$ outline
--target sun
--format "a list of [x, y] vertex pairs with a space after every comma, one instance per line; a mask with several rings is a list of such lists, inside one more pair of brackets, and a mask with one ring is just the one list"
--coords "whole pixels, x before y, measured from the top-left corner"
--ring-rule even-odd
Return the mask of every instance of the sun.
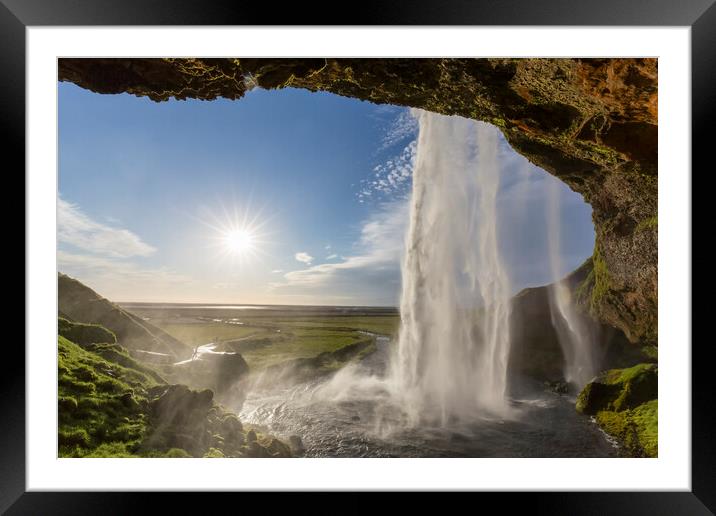
[[217, 200], [213, 206], [201, 206], [196, 219], [209, 230], [205, 233], [208, 247], [214, 249], [217, 264], [228, 265], [232, 267], [253, 267], [260, 257], [268, 257], [271, 244], [269, 225], [273, 213], [268, 217], [264, 216], [264, 209], [252, 209], [247, 201], [242, 209], [236, 201], [228, 206]]
[[223, 241], [226, 248], [231, 254], [241, 255], [253, 249], [255, 240], [255, 236], [250, 230], [244, 229], [232, 229], [224, 233]]

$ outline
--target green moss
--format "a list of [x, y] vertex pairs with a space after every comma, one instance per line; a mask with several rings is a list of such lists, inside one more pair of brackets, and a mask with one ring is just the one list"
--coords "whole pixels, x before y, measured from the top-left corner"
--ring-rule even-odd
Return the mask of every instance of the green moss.
[[[97, 347], [93, 344], [84, 348], [59, 335], [58, 340], [58, 410], [59, 418], [58, 441], [60, 457], [236, 457], [245, 455], [245, 432], [237, 417], [212, 404], [213, 393], [193, 391], [185, 386], [166, 386], [155, 382], [155, 374], [146, 366], [139, 365], [125, 354], [124, 350], [115, 344]], [[163, 418], [158, 417], [157, 403], [169, 389], [173, 389], [174, 396]], [[107, 359], [118, 358], [123, 364]]]
[[74, 447], [76, 446], [84, 448], [89, 447], [91, 443], [90, 437], [86, 429], [82, 428], [74, 428], [64, 426], [66, 427], [60, 427], [58, 434], [58, 443], [60, 447], [66, 446], [69, 447]]
[[599, 425], [608, 433], [619, 440], [625, 448], [629, 455], [635, 456], [658, 457], [658, 400], [652, 400], [633, 409], [618, 412], [610, 411], [599, 411], [595, 417]]
[[646, 357], [656, 360], [658, 360], [658, 347], [655, 345], [648, 345], [642, 347], [642, 351]]
[[[112, 456], [124, 456], [132, 453], [147, 432], [147, 424], [139, 403], [129, 404], [122, 401], [121, 395], [133, 389], [133, 385], [122, 380], [128, 377], [127, 370], [118, 364], [109, 362], [61, 336], [58, 339], [58, 360], [59, 383], [58, 412], [60, 428], [58, 437], [60, 456], [78, 457], [112, 452]], [[143, 388], [154, 384], [146, 378], [135, 397], [144, 401], [146, 393]]]
[[62, 317], [58, 317], [58, 334], [81, 346], [96, 343], [116, 343], [116, 337], [114, 333], [100, 325], [79, 323], [70, 321]]
[[110, 443], [104, 443], [100, 445], [91, 452], [83, 456], [86, 458], [135, 458], [139, 456], [129, 450], [127, 444], [123, 442], [114, 442]]
[[658, 387], [658, 369], [655, 363], [644, 363], [625, 369], [616, 369], [607, 371], [595, 380], [587, 384], [577, 397], [576, 410], [581, 413], [588, 414], [595, 414], [600, 411], [606, 410], [611, 411], [620, 411], [635, 407], [645, 402], [656, 398]]
[[642, 364], [638, 364], [632, 367], [623, 369], [615, 369], [607, 372], [604, 378], [604, 382], [611, 385], [629, 383], [641, 377], [647, 372], [656, 370], [656, 366], [654, 364], [644, 363]]
[[654, 216], [645, 219], [640, 222], [636, 227], [636, 231], [656, 230], [658, 226], [658, 216]]
[[607, 295], [610, 289], [610, 275], [606, 263], [601, 255], [598, 245], [595, 248], [592, 259], [593, 267], [593, 283], [591, 293], [591, 297], [590, 308], [593, 313], [598, 313], [600, 304]]
[[630, 412], [631, 419], [636, 426], [640, 442], [647, 456], [652, 457], [658, 456], [658, 400], [653, 400], [638, 407]]
[[221, 450], [214, 448], [210, 448], [204, 456], [204, 458], [224, 458], [225, 456]]
[[611, 370], [604, 373], [596, 380], [587, 384], [577, 398], [576, 410], [585, 414], [595, 414], [597, 422], [603, 430], [620, 441], [629, 455], [655, 457], [657, 453], [658, 437], [657, 423], [658, 415], [658, 366], [653, 363], [642, 363], [629, 368]]
[[105, 299], [80, 282], [60, 273], [58, 277], [58, 311], [70, 317], [72, 321], [65, 319], [58, 321], [59, 334], [84, 348], [92, 344], [108, 343], [113, 344], [120, 341], [125, 348], [162, 352], [178, 357], [187, 355], [190, 351], [185, 344], [173, 338], [144, 320], [126, 311]]
[[164, 455], [164, 457], [169, 458], [191, 458], [191, 455], [189, 453], [182, 449], [176, 448], [170, 448]]
[[579, 284], [575, 290], [576, 299], [579, 304], [585, 304], [590, 298], [592, 290], [594, 286], [595, 278], [594, 272], [592, 267], [590, 265], [590, 269], [584, 280]]
[[75, 413], [78, 409], [78, 403], [75, 397], [69, 396], [62, 396], [58, 398], [58, 409], [67, 413], [71, 414]]
[[609, 163], [616, 163], [623, 159], [620, 153], [611, 148], [603, 146], [596, 144], [590, 146], [589, 150], [594, 153], [603, 158]]
[[598, 316], [602, 304], [609, 295], [611, 286], [610, 275], [605, 261], [600, 252], [597, 243], [592, 256], [579, 268], [586, 267], [590, 268], [584, 279], [579, 283], [575, 289], [576, 298], [579, 304], [585, 306], [594, 317]]

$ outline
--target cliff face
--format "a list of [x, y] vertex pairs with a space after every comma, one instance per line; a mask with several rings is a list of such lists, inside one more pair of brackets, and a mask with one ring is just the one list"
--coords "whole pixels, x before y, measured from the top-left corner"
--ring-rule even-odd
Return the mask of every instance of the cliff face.
[[[511, 344], [508, 365], [509, 376], [525, 377], [541, 381], [557, 381], [563, 379], [565, 358], [557, 331], [553, 323], [552, 306], [550, 299], [551, 285], [524, 289], [511, 299]], [[629, 343], [624, 333], [592, 319], [585, 311], [577, 310], [574, 315], [579, 319], [579, 325], [588, 330], [595, 352], [593, 356], [597, 361], [599, 371], [603, 370], [628, 367], [641, 362], [652, 362], [656, 361], [645, 352], [649, 348], [639, 348]], [[590, 263], [586, 262], [563, 280], [574, 290], [583, 283], [591, 272]]]
[[292, 87], [326, 91], [373, 102], [415, 107], [441, 113], [483, 120], [499, 127], [513, 148], [535, 164], [564, 181], [591, 204], [597, 236], [591, 271], [580, 288], [580, 299], [600, 321], [622, 330], [632, 342], [656, 344], [657, 332], [657, 61], [653, 59], [220, 59], [59, 59], [59, 78], [99, 93], [129, 93], [157, 100], [196, 98], [209, 100], [221, 97], [239, 100], [251, 87], [274, 88]]

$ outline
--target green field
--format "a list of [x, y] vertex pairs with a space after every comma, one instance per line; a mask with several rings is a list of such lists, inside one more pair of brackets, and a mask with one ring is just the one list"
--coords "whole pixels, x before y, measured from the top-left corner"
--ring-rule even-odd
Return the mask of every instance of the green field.
[[266, 367], [299, 358], [310, 358], [326, 352], [332, 352], [351, 344], [373, 340], [373, 336], [365, 332], [393, 336], [397, 333], [399, 322], [397, 313], [373, 313], [359, 312], [354, 315], [335, 314], [331, 309], [302, 312], [286, 309], [232, 311], [203, 309], [195, 312], [184, 309], [134, 307], [130, 309], [174, 337], [193, 347], [211, 342], [218, 343], [218, 350], [240, 352], [254, 373]]

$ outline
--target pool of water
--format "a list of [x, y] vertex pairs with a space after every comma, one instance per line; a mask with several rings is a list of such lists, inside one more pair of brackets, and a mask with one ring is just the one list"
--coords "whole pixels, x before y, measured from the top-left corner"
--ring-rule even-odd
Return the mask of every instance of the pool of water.
[[[378, 341], [378, 351], [368, 356], [348, 374], [341, 370], [334, 378], [324, 378], [296, 385], [251, 391], [239, 412], [242, 421], [261, 427], [285, 440], [294, 435], [301, 437], [306, 457], [618, 457], [618, 449], [590, 418], [580, 415], [574, 410], [574, 398], [536, 389], [533, 393], [510, 401], [515, 413], [508, 418], [475, 416], [468, 421], [454, 421], [443, 426], [426, 423], [413, 426], [407, 426], [401, 410], [386, 394], [380, 383], [387, 360], [388, 340], [381, 337]], [[349, 379], [342, 382], [339, 374]]]

